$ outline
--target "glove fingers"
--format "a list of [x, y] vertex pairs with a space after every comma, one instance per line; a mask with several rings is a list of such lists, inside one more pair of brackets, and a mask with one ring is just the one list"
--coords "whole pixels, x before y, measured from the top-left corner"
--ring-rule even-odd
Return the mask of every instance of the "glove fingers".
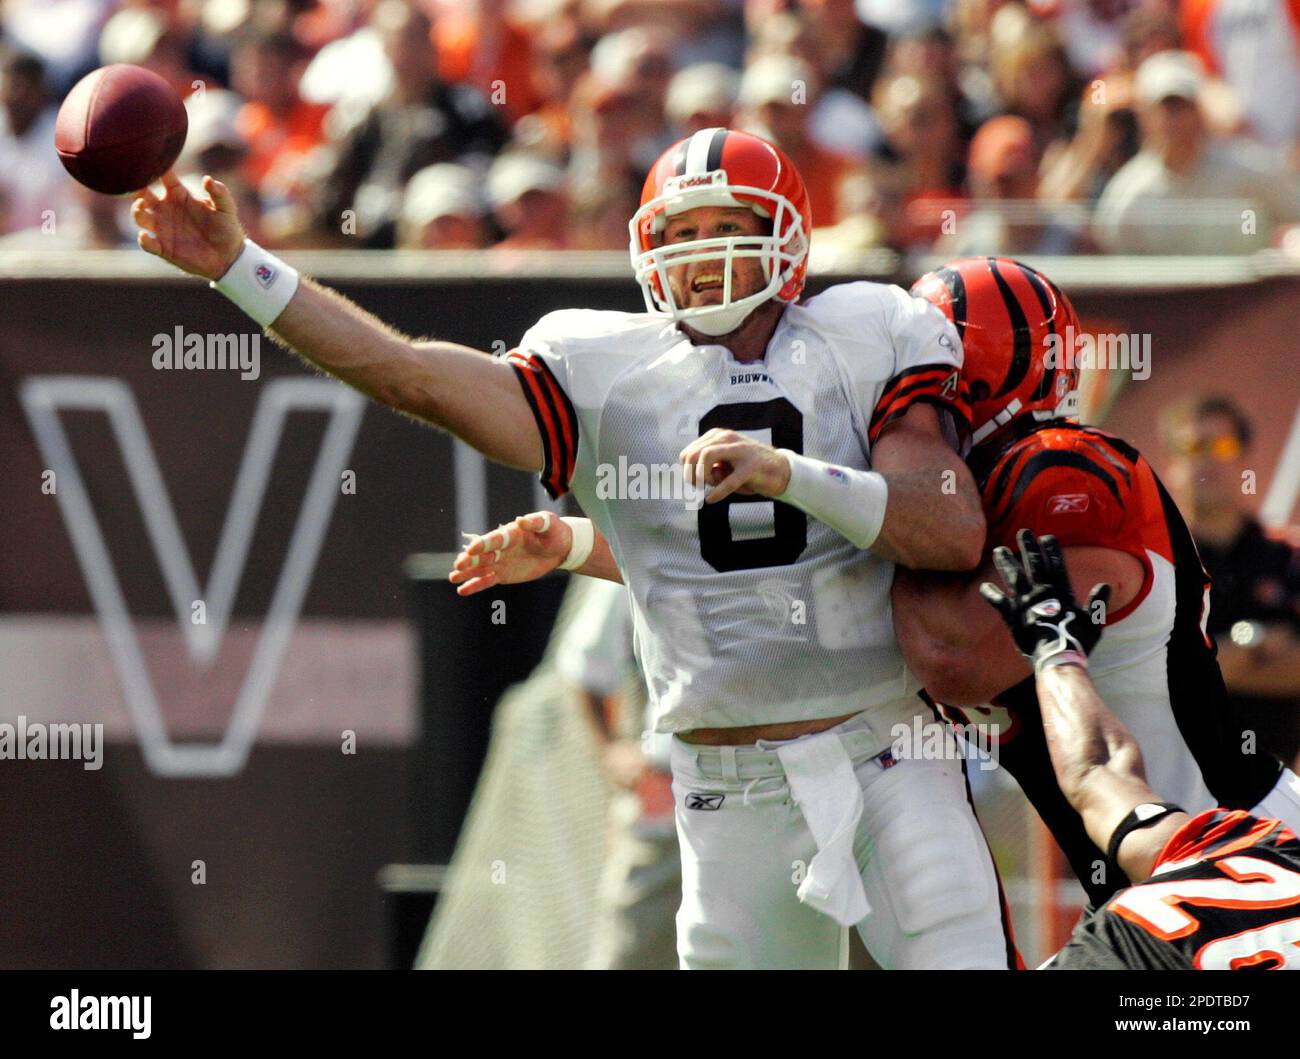
[[1000, 546], [994, 549], [993, 558], [994, 564], [1012, 596], [1019, 596], [1024, 594], [1030, 589], [1022, 567], [1009, 548]]
[[979, 591], [982, 597], [997, 609], [1005, 621], [1014, 628], [1016, 620], [1016, 612], [1014, 603], [1007, 595], [990, 582], [983, 582], [979, 587]]
[[1043, 558], [1047, 572], [1052, 584], [1062, 588], [1068, 588], [1069, 582], [1062, 551], [1056, 538], [1051, 534], [1040, 537], [1038, 542], [1040, 551]]
[[1043, 554], [1038, 538], [1028, 529], [1021, 529], [1017, 536], [1024, 567], [1028, 576], [1030, 587], [1037, 587], [1049, 582], [1047, 561]]

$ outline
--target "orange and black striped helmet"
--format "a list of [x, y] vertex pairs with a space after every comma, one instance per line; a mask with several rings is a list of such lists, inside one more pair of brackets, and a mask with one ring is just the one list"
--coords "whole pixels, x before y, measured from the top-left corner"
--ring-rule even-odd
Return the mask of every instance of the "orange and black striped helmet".
[[1076, 338], [1080, 332], [1078, 316], [1064, 293], [1042, 273], [1008, 258], [982, 257], [956, 260], [918, 279], [910, 291], [937, 306], [953, 323], [964, 345], [962, 380], [970, 401], [972, 441], [979, 445], [1014, 420], [1031, 414], [1037, 420], [1077, 417], [1079, 372], [1074, 356]]

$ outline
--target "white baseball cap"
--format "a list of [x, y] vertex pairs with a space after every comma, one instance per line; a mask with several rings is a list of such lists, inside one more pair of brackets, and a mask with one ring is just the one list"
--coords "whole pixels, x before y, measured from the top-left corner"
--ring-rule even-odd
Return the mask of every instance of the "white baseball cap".
[[564, 183], [564, 171], [555, 164], [537, 156], [523, 153], [502, 155], [493, 164], [487, 175], [486, 192], [488, 201], [494, 210], [515, 201], [530, 190], [552, 190], [562, 187]]
[[1171, 96], [1195, 101], [1205, 80], [1204, 68], [1199, 58], [1190, 52], [1175, 50], [1166, 50], [1150, 56], [1138, 68], [1135, 81], [1135, 94], [1139, 101], [1145, 103], [1156, 103]]
[[438, 163], [421, 169], [412, 176], [406, 185], [401, 208], [402, 221], [416, 227], [421, 227], [440, 217], [453, 216], [480, 218], [487, 211], [480, 192], [481, 180], [472, 170], [465, 166], [452, 163]]
[[740, 86], [740, 102], [750, 108], [773, 102], [789, 104], [793, 102], [795, 90], [801, 84], [807, 92], [815, 78], [815, 73], [808, 64], [793, 56], [774, 54], [762, 57], [751, 64], [743, 75]]

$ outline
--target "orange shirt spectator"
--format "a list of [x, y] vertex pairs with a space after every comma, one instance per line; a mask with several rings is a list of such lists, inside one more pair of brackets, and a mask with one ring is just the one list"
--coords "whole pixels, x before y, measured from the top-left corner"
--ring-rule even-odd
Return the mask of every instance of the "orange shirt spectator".
[[536, 109], [540, 102], [532, 83], [532, 47], [528, 35], [516, 25], [504, 19], [476, 18], [465, 12], [452, 12], [438, 18], [434, 31], [440, 79], [445, 83], [466, 83], [478, 89], [493, 103], [504, 106], [507, 122], [511, 126], [520, 118]]
[[301, 159], [323, 141], [323, 121], [330, 108], [325, 105], [298, 101], [284, 116], [277, 116], [265, 102], [255, 101], [246, 104], [241, 108], [237, 121], [238, 130], [250, 147], [250, 152], [244, 166], [245, 177], [259, 186], [272, 170]]

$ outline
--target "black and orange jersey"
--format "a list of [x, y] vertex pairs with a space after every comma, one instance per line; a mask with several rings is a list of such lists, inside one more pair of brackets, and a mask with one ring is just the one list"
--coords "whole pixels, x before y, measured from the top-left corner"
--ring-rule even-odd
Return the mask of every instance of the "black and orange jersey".
[[[1134, 600], [1107, 615], [1107, 628], [1088, 665], [1102, 698], [1139, 740], [1152, 788], [1194, 813], [1218, 804], [1247, 811], [1258, 805], [1279, 779], [1281, 763], [1244, 742], [1230, 712], [1214, 646], [1204, 629], [1209, 582], [1191, 536], [1176, 506], [1140, 453], [1121, 439], [1096, 429], [1055, 420], [1013, 438], [998, 451], [973, 456], [971, 464], [981, 490], [988, 527], [987, 547], [1014, 546], [1016, 531], [1026, 527], [1037, 535], [1053, 534], [1063, 547], [1094, 546], [1130, 553], [1143, 565], [1144, 580]], [[1060, 792], [1048, 752], [1032, 677], [995, 697], [991, 711], [942, 709], [956, 723], [995, 721], [1000, 727], [999, 762], [1014, 776], [1056, 840], [1095, 905], [1105, 900], [1128, 881], [1089, 840], [1081, 819]]]
[[1122, 891], [1080, 921], [1067, 945], [1046, 965], [1046, 969], [1300, 970], [1300, 840], [1278, 820], [1259, 818], [1243, 812], [1217, 808], [1196, 815], [1174, 834], [1159, 856], [1150, 879]]
[[[1108, 617], [1117, 622], [1139, 606], [1152, 585], [1152, 552], [1174, 563], [1172, 531], [1156, 477], [1138, 451], [1120, 439], [1096, 429], [1058, 420], [1031, 431], [1003, 449], [979, 482], [988, 526], [987, 549], [1002, 545], [1015, 549], [1017, 531], [1026, 526], [1038, 535], [1053, 534], [1062, 547], [1091, 546], [1111, 548], [1131, 554], [1142, 564], [1146, 575], [1139, 593], [1127, 606]], [[1198, 559], [1187, 576], [1201, 578], [1202, 591], [1209, 583]]]

